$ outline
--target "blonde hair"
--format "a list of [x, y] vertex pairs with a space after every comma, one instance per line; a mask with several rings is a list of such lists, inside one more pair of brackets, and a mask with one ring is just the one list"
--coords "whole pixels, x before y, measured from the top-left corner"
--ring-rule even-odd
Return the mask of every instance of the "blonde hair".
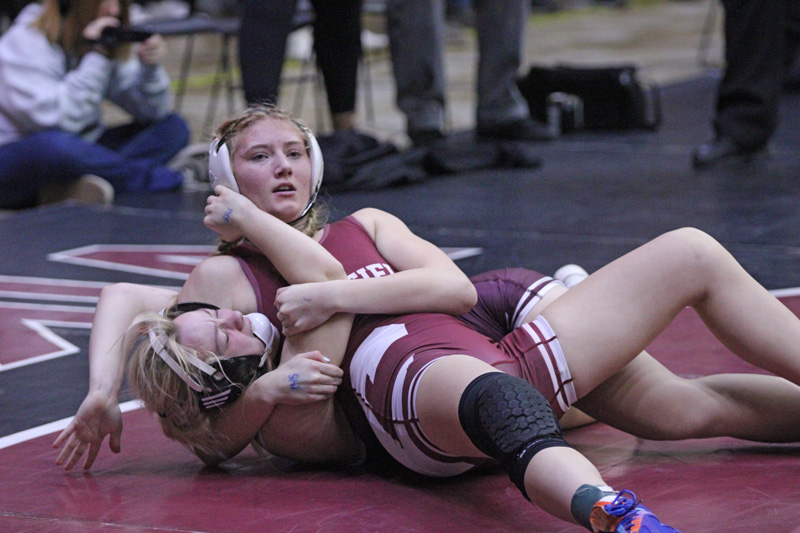
[[[304, 123], [287, 112], [272, 104], [253, 104], [237, 116], [232, 117], [217, 128], [215, 137], [219, 139], [220, 144], [224, 143], [228, 146], [230, 155], [234, 153], [239, 135], [252, 125], [262, 120], [269, 119], [281, 120], [293, 126], [303, 139], [307, 154], [311, 157], [311, 143], [310, 139], [311, 131]], [[328, 211], [324, 205], [315, 204], [309, 211], [307, 215], [292, 226], [307, 235], [312, 236], [327, 223]], [[219, 253], [227, 253], [231, 249], [241, 243], [242, 240], [230, 243], [224, 242], [219, 246]]]
[[177, 339], [177, 329], [172, 317], [165, 317], [153, 312], [140, 314], [134, 321], [126, 334], [138, 337], [128, 364], [128, 381], [147, 409], [158, 414], [164, 435], [194, 450], [199, 450], [212, 456], [219, 447], [222, 437], [215, 434], [214, 425], [219, 410], [202, 410], [197, 396], [182, 378], [171, 369], [155, 352], [148, 336], [151, 330], [175, 361], [191, 379], [199, 383], [203, 382], [200, 370], [188, 362], [187, 353], [206, 361], [210, 354], [197, 352], [180, 344]]
[[[104, 0], [71, 0], [66, 13], [62, 13], [58, 0], [44, 0], [42, 13], [32, 25], [42, 31], [50, 44], [60, 46], [68, 56], [82, 57], [92, 46], [83, 39], [83, 31], [89, 23], [98, 18], [99, 8]], [[128, 26], [130, 21], [129, 14], [130, 0], [118, 0], [120, 4], [119, 20], [122, 26]], [[122, 44], [111, 51], [111, 56], [115, 59], [126, 59], [130, 56], [131, 46], [127, 44]]]

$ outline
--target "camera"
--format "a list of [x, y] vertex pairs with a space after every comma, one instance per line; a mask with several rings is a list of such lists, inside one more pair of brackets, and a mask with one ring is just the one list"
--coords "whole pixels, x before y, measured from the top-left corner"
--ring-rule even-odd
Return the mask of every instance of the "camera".
[[108, 26], [103, 29], [100, 38], [96, 41], [100, 45], [111, 49], [122, 43], [142, 42], [148, 39], [154, 33], [146, 28], [120, 27]]

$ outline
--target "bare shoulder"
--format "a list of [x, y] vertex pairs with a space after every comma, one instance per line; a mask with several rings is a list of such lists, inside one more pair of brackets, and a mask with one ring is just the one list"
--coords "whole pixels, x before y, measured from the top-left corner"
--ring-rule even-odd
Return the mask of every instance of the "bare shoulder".
[[352, 216], [361, 223], [368, 232], [374, 237], [381, 228], [406, 228], [405, 224], [398, 217], [380, 209], [372, 208], [364, 208], [353, 213]]
[[361, 222], [362, 220], [389, 219], [397, 219], [395, 216], [385, 211], [375, 208], [367, 207], [369, 208], [363, 208], [354, 212], [351, 216], [352, 216]]
[[194, 278], [198, 281], [205, 282], [211, 282], [223, 279], [229, 281], [237, 276], [241, 271], [238, 261], [234, 257], [225, 255], [218, 255], [206, 258], [194, 268], [190, 275], [190, 279]]
[[209, 257], [194, 268], [180, 293], [179, 301], [199, 301], [227, 308], [237, 308], [235, 304], [240, 300], [239, 292], [249, 287], [246, 277], [235, 257], [221, 255]]

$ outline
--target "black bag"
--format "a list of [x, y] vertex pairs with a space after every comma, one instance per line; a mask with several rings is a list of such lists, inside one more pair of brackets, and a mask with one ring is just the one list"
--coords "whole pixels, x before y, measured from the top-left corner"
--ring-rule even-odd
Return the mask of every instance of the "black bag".
[[622, 65], [596, 68], [559, 66], [547, 67], [533, 65], [526, 76], [518, 80], [518, 85], [530, 108], [531, 115], [538, 120], [548, 123], [555, 133], [580, 129], [605, 130], [655, 129], [661, 124], [660, 96], [657, 87], [644, 84], [637, 76], [636, 67], [632, 65]]

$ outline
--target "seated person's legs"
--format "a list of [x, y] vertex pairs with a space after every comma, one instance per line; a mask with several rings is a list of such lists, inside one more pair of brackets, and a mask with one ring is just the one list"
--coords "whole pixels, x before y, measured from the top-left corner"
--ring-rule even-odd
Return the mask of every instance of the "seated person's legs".
[[148, 124], [132, 123], [111, 128], [105, 131], [97, 143], [118, 152], [125, 159], [150, 159], [164, 166], [189, 143], [190, 133], [186, 121], [179, 115], [173, 113], [156, 122]]

